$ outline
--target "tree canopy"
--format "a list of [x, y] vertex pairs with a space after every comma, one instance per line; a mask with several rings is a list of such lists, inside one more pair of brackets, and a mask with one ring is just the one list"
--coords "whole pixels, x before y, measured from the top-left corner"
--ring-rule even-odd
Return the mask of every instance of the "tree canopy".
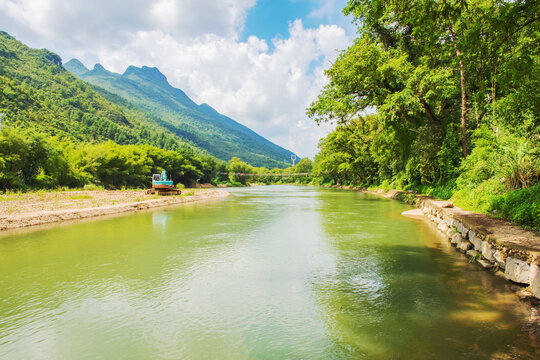
[[[358, 35], [351, 46], [342, 52], [326, 73], [330, 80], [306, 112], [316, 122], [333, 122], [340, 126], [322, 141], [314, 166], [314, 172], [322, 182], [363, 185], [384, 184], [399, 188], [442, 188], [445, 197], [465, 198], [474, 191], [495, 195], [536, 184], [540, 176], [540, 99], [538, 92], [540, 77], [540, 6], [538, 1], [468, 0], [416, 0], [406, 1], [380, 0], [350, 0], [343, 12], [352, 16], [358, 28]], [[467, 207], [487, 209], [490, 202], [487, 198]], [[486, 169], [483, 176], [478, 176], [479, 169]]]

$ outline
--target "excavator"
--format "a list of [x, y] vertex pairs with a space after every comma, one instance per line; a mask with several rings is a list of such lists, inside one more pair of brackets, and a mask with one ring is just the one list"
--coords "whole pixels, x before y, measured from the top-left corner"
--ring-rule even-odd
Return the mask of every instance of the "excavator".
[[168, 180], [166, 171], [162, 171], [161, 174], [152, 174], [152, 188], [146, 191], [147, 194], [168, 195], [181, 195], [181, 190], [174, 188], [173, 180]]

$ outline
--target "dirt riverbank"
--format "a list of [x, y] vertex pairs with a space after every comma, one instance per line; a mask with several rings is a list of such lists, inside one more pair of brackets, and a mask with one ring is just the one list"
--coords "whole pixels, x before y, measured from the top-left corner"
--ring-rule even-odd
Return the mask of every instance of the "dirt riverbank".
[[108, 191], [80, 191], [42, 192], [23, 194], [0, 195], [0, 230], [12, 229], [58, 222], [88, 218], [137, 211], [159, 207], [225, 197], [230, 193], [223, 190], [189, 189], [184, 191], [184, 195], [176, 196], [167, 196], [147, 195], [144, 190]]

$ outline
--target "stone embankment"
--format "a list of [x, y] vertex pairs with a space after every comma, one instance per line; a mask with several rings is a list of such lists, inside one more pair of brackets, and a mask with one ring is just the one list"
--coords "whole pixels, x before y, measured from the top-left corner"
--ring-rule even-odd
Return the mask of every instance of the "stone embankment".
[[528, 287], [528, 291], [535, 297], [540, 299], [540, 237], [534, 233], [514, 226], [503, 220], [489, 218], [485, 215], [462, 210], [446, 201], [440, 201], [425, 197], [419, 197], [417, 205], [424, 215], [437, 225], [437, 229], [459, 250], [477, 262], [486, 269], [491, 269], [513, 282]]

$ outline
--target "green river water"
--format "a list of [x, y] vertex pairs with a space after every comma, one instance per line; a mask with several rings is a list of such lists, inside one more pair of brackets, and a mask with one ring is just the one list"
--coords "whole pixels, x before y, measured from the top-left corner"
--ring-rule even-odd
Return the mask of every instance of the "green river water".
[[443, 241], [430, 224], [400, 215], [410, 207], [397, 202], [356, 192], [287, 186], [270, 186], [230, 190], [232, 195], [224, 199], [14, 233], [3, 233], [0, 238], [0, 359], [456, 359], [533, 358], [539, 355], [531, 335], [526, 331], [531, 309], [508, 290], [507, 282], [481, 270]]

